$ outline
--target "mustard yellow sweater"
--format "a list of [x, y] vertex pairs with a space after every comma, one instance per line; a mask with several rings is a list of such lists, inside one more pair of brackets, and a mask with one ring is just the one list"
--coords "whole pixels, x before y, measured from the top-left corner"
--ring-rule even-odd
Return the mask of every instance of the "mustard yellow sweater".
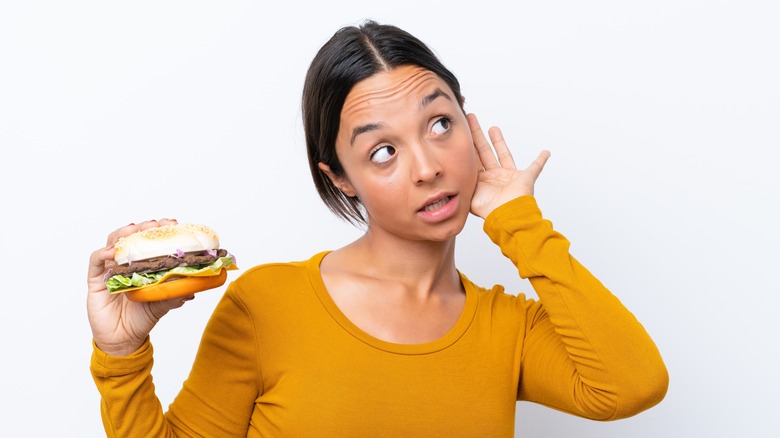
[[632, 314], [568, 252], [569, 243], [543, 218], [532, 196], [515, 199], [495, 210], [485, 221], [484, 230], [536, 289], [539, 301], [504, 293], [502, 286], [483, 290], [461, 275], [466, 294], [465, 307], [455, 326], [442, 338], [426, 344], [402, 345], [380, 341], [361, 331], [341, 313], [324, 288], [318, 268], [324, 252], [307, 261], [264, 265], [250, 269], [229, 285], [206, 328], [192, 371], [167, 413], [163, 413], [152, 383], [152, 348], [149, 342], [130, 357], [111, 357], [95, 348], [90, 367], [102, 399], [101, 410], [108, 437], [411, 437], [513, 437], [516, 400], [527, 400], [577, 415], [600, 420], [611, 420], [631, 416], [658, 403], [665, 395], [668, 379], [665, 366], [653, 341]]

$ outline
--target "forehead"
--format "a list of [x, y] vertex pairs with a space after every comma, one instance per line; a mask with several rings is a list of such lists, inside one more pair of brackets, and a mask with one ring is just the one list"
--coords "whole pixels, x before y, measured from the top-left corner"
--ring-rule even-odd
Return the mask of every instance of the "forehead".
[[354, 117], [365, 116], [377, 117], [385, 110], [393, 110], [400, 106], [412, 104], [417, 106], [423, 98], [438, 88], [445, 92], [454, 100], [449, 87], [439, 76], [429, 70], [416, 66], [401, 66], [392, 70], [380, 72], [356, 84], [349, 93], [345, 100], [342, 112], [342, 121], [348, 120]]

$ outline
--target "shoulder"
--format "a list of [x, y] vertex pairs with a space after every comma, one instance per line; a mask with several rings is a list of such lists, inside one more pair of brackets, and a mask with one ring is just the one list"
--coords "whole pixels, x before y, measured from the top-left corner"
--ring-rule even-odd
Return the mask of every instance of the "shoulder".
[[532, 298], [528, 298], [524, 293], [512, 294], [505, 291], [504, 285], [496, 284], [489, 288], [483, 287], [476, 284], [469, 280], [465, 275], [461, 274], [462, 281], [467, 291], [470, 287], [474, 292], [482, 309], [490, 309], [493, 311], [506, 311], [510, 312], [525, 311], [538, 305], [538, 301]]
[[488, 337], [494, 340], [503, 339], [507, 342], [514, 343], [520, 338], [524, 337], [527, 332], [539, 319], [543, 311], [540, 301], [527, 297], [524, 293], [513, 294], [506, 292], [504, 286], [496, 284], [489, 288], [483, 287], [464, 281], [468, 295], [470, 287], [476, 302], [472, 327], [478, 333], [484, 330]]
[[325, 253], [319, 253], [306, 260], [266, 263], [252, 267], [243, 272], [239, 277], [230, 284], [227, 293], [235, 296], [245, 302], [271, 299], [275, 301], [286, 298], [293, 292], [308, 292], [312, 290], [313, 276], [317, 275], [319, 262]]
[[223, 299], [241, 309], [241, 313], [249, 318], [256, 333], [284, 337], [311, 325], [314, 319], [320, 320], [326, 312], [320, 300], [321, 284], [318, 267], [325, 253], [319, 253], [306, 260], [260, 264], [248, 269], [229, 285]]
[[278, 278], [286, 278], [300, 276], [306, 274], [307, 260], [301, 261], [276, 262], [257, 265], [248, 269], [237, 278], [236, 282], [242, 284], [250, 284], [260, 280]]
[[470, 281], [465, 275], [461, 274], [463, 284], [467, 289], [472, 288], [477, 299], [477, 317], [483, 320], [488, 320], [494, 322], [499, 320], [508, 327], [509, 326], [529, 328], [548, 316], [541, 301], [534, 297], [529, 297], [523, 292], [514, 294], [506, 292], [505, 287], [499, 284], [495, 284], [489, 288], [482, 287]]

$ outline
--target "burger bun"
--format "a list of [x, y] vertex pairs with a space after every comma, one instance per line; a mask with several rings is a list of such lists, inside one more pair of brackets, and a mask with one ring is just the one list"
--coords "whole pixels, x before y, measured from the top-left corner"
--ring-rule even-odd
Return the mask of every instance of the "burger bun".
[[175, 224], [147, 229], [121, 238], [115, 245], [114, 259], [119, 265], [156, 257], [169, 255], [181, 251], [185, 253], [219, 248], [219, 237], [213, 230], [203, 225], [189, 224]]

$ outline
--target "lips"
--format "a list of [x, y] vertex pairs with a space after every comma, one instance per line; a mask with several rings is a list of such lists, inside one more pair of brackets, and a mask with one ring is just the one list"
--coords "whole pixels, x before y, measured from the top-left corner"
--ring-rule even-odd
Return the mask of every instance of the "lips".
[[429, 198], [423, 206], [417, 212], [419, 218], [428, 223], [439, 223], [448, 220], [459, 213], [459, 196], [455, 193], [449, 193], [439, 193]]
[[454, 192], [439, 192], [428, 198], [423, 205], [418, 211], [421, 212], [432, 212], [442, 208], [452, 201], [458, 195]]
[[448, 203], [450, 201], [451, 197], [449, 196], [445, 196], [441, 198], [429, 204], [428, 204], [421, 209], [421, 211], [428, 212], [436, 210], [442, 207]]

